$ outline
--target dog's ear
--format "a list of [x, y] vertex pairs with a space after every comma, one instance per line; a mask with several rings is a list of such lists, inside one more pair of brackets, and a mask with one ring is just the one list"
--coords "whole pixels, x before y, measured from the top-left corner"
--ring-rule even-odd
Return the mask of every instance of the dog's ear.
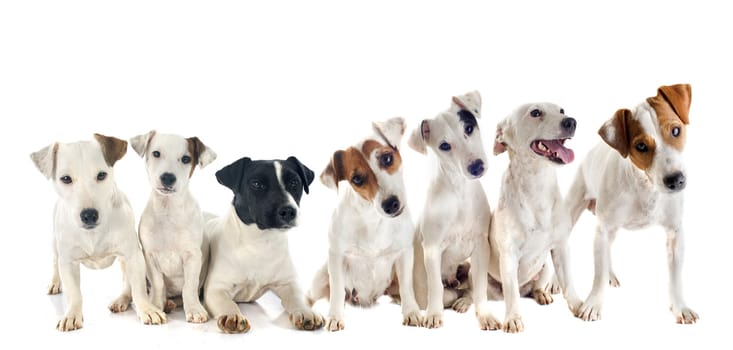
[[31, 154], [30, 157], [34, 164], [41, 173], [48, 179], [52, 178], [54, 176], [56, 169], [56, 160], [59, 146], [58, 143], [54, 143], [54, 144], [47, 146], [42, 149]]
[[395, 149], [399, 149], [401, 140], [405, 130], [406, 126], [404, 118], [400, 117], [396, 117], [385, 121], [372, 122], [373, 130], [382, 137], [391, 147]]
[[230, 189], [235, 193], [239, 191], [243, 175], [247, 167], [250, 163], [251, 159], [247, 157], [244, 157], [228, 165], [216, 172], [215, 176], [218, 182], [223, 185]]
[[684, 124], [689, 124], [689, 115], [688, 117], [691, 101], [691, 86], [688, 84], [676, 84], [678, 85], [666, 86], [661, 86], [658, 90], [658, 94], [656, 98], [658, 99], [662, 98], [667, 101], [677, 115]]
[[210, 148], [205, 145], [196, 137], [187, 138], [189, 152], [192, 154], [193, 164], [196, 165], [203, 169], [206, 166], [215, 160], [217, 156], [215, 152]]
[[610, 146], [615, 149], [625, 158], [629, 155], [629, 140], [627, 127], [629, 121], [632, 116], [632, 112], [627, 109], [619, 109], [615, 114], [613, 118], [605, 122], [598, 132], [602, 139]]
[[476, 115], [474, 117], [480, 118], [482, 101], [479, 91], [472, 91], [463, 95], [457, 96], [452, 97], [452, 103], [460, 109], [464, 109], [469, 111]]
[[130, 144], [135, 152], [141, 157], [145, 158], [144, 157], [150, 142], [156, 133], [155, 129], [145, 134], [139, 135], [134, 137], [130, 139]]
[[494, 145], [493, 150], [494, 155], [498, 155], [506, 151], [506, 144], [504, 136], [504, 132], [503, 130], [505, 126], [506, 120], [504, 120], [497, 125]]
[[111, 167], [126, 154], [127, 148], [127, 141], [112, 137], [99, 134], [93, 134], [98, 143], [100, 144], [106, 163]]
[[338, 182], [344, 178], [343, 171], [343, 163], [344, 151], [338, 149], [333, 155], [329, 163], [320, 175], [320, 179], [323, 184], [327, 187], [333, 189], [338, 189]]
[[309, 185], [313, 182], [314, 178], [314, 172], [307, 167], [299, 161], [296, 157], [291, 156], [287, 158], [286, 162], [290, 163], [297, 171], [300, 177], [303, 184], [303, 188], [306, 194], [310, 193], [309, 192]]
[[426, 143], [429, 139], [430, 135], [430, 128], [428, 120], [423, 120], [418, 128], [414, 129], [408, 140], [408, 146], [420, 153], [426, 154]]

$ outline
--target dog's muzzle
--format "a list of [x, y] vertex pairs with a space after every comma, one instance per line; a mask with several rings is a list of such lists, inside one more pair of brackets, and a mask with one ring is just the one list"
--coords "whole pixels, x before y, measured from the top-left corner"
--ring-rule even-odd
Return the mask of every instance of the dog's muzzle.
[[99, 214], [97, 210], [92, 208], [84, 208], [80, 214], [80, 218], [82, 222], [85, 229], [91, 229], [95, 228], [98, 224]]
[[682, 172], [676, 172], [672, 174], [664, 177], [663, 181], [666, 188], [673, 192], [681, 191], [685, 188], [686, 184], [686, 178]]
[[392, 195], [382, 202], [381, 206], [384, 212], [389, 216], [394, 217], [399, 216], [402, 212], [403, 208], [402, 208], [400, 200], [397, 196]]

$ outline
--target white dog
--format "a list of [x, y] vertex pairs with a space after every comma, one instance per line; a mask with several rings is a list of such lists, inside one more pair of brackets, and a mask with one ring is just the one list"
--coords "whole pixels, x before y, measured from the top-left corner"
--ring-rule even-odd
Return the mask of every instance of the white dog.
[[683, 192], [686, 182], [682, 152], [685, 144], [686, 128], [691, 98], [691, 87], [686, 84], [659, 87], [657, 96], [649, 98], [632, 110], [621, 109], [599, 129], [599, 133], [604, 141], [594, 148], [583, 162], [567, 197], [567, 201], [573, 223], [577, 221], [585, 207], [597, 214], [598, 222], [594, 244], [595, 275], [592, 290], [576, 315], [584, 320], [600, 320], [603, 296], [607, 284], [618, 285], [618, 280], [613, 272], [611, 264], [610, 247], [619, 229], [640, 229], [650, 225], [660, 225], [666, 230], [669, 274], [669, 291], [672, 311], [678, 323], [695, 323], [699, 316], [685, 304], [682, 291], [681, 272], [684, 245], [682, 223], [683, 205]]
[[[127, 142], [116, 138], [95, 134], [95, 141], [86, 141], [71, 143], [55, 143], [31, 154], [31, 158], [38, 169], [48, 178], [53, 180], [54, 187], [59, 196], [54, 212], [54, 271], [48, 294], [60, 293], [62, 284], [67, 304], [66, 315], [56, 324], [59, 331], [69, 331], [81, 328], [83, 324], [79, 262], [92, 269], [107, 268], [119, 257], [123, 270], [125, 289], [131, 288], [131, 294], [136, 306], [137, 314], [145, 324], [160, 324], [166, 321], [166, 315], [148, 300], [145, 288], [145, 263], [135, 229], [134, 214], [126, 196], [116, 187], [112, 165], [126, 154]], [[108, 307], [113, 311], [125, 311], [129, 302], [129, 298], [120, 297]], [[123, 306], [120, 300], [127, 300]]]
[[208, 252], [208, 245], [204, 235], [204, 218], [197, 202], [189, 190], [188, 184], [196, 166], [204, 167], [216, 159], [216, 154], [196, 137], [186, 138], [177, 135], [163, 134], [151, 132], [134, 137], [130, 141], [132, 148], [145, 160], [148, 177], [152, 190], [148, 203], [140, 219], [139, 234], [147, 265], [147, 275], [150, 282], [151, 299], [154, 305], [168, 312], [175, 308], [175, 303], [167, 298], [182, 297], [186, 320], [190, 322], [202, 323], [208, 321], [208, 315], [199, 299], [199, 289], [203, 284], [204, 267]]
[[344, 329], [344, 301], [363, 306], [372, 305], [393, 284], [395, 273], [399, 282], [399, 292], [402, 303], [403, 325], [419, 326], [422, 321], [419, 308], [415, 299], [412, 280], [413, 256], [412, 244], [414, 232], [412, 220], [406, 204], [405, 189], [402, 172], [402, 159], [399, 152], [400, 144], [405, 128], [404, 120], [398, 117], [382, 122], [373, 123], [373, 135], [345, 150], [336, 151], [319, 179], [328, 187], [338, 191], [339, 201], [333, 212], [329, 230], [329, 255], [327, 263], [315, 276], [308, 298], [309, 304], [327, 296], [331, 301], [326, 330], [336, 331]]
[[545, 264], [551, 251], [557, 276], [571, 311], [575, 311], [581, 303], [573, 287], [569, 269], [568, 237], [570, 232], [570, 224], [557, 181], [556, 166], [571, 163], [574, 158], [574, 152], [564, 146], [565, 141], [575, 135], [576, 120], [566, 116], [563, 109], [552, 103], [535, 103], [521, 106], [498, 124], [494, 148], [495, 155], [505, 151], [509, 153], [510, 163], [504, 174], [498, 204], [493, 216], [489, 237], [491, 250], [489, 268], [490, 277], [501, 282], [506, 308], [504, 330], [508, 332], [521, 332], [524, 328], [519, 311], [519, 297], [531, 294], [539, 304], [548, 304], [553, 301], [548, 286], [552, 278], [552, 270]]
[[498, 329], [500, 323], [487, 311], [488, 235], [490, 220], [490, 209], [484, 190], [478, 179], [485, 173], [486, 157], [477, 121], [480, 116], [481, 98], [479, 92], [475, 91], [452, 98], [451, 107], [434, 118], [423, 120], [418, 128], [411, 134], [408, 143], [415, 151], [425, 154], [429, 148], [437, 159], [436, 170], [432, 175], [424, 208], [416, 229], [415, 257], [425, 256], [422, 263], [415, 263], [415, 294], [421, 304], [427, 303], [425, 326], [431, 328], [442, 327], [443, 306], [453, 304], [454, 308], [462, 310], [468, 309], [462, 304], [471, 303], [464, 298], [452, 301], [444, 297], [444, 280], [450, 286], [457, 286], [459, 268], [470, 256], [471, 262], [470, 276], [473, 284], [472, 297], [480, 327], [484, 329]]

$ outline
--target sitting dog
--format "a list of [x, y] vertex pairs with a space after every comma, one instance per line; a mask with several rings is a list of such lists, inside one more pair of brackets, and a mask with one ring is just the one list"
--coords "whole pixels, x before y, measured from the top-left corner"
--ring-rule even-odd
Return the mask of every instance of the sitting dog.
[[[82, 301], [80, 286], [80, 263], [89, 268], [96, 269], [107, 268], [119, 257], [125, 279], [125, 290], [129, 286], [138, 316], [146, 324], [160, 324], [166, 322], [166, 315], [148, 300], [145, 287], [145, 263], [135, 229], [134, 214], [126, 196], [117, 188], [114, 177], [113, 165], [126, 154], [127, 142], [113, 137], [95, 134], [95, 140], [70, 143], [55, 143], [31, 154], [31, 159], [43, 175], [52, 180], [55, 189], [59, 196], [54, 212], [54, 265], [52, 281], [49, 287], [49, 294], [59, 293], [63, 285], [67, 306], [66, 315], [56, 324], [59, 331], [77, 330], [83, 326]], [[124, 311], [128, 305], [118, 305], [119, 298], [108, 307], [114, 311]]]
[[431, 119], [423, 120], [420, 125], [411, 135], [408, 142], [409, 146], [421, 153], [426, 154], [428, 148], [437, 160], [437, 166], [432, 175], [424, 208], [416, 229], [415, 257], [425, 257], [415, 264], [415, 293], [421, 307], [428, 306], [424, 325], [429, 328], [442, 327], [443, 306], [451, 305], [460, 311], [466, 311], [471, 302], [466, 298], [457, 298], [461, 294], [445, 292], [443, 280], [448, 287], [460, 286], [459, 272], [469, 256], [471, 260], [470, 276], [473, 284], [472, 296], [480, 328], [485, 329], [497, 329], [501, 325], [487, 310], [488, 251], [488, 234], [490, 222], [490, 208], [483, 188], [478, 179], [484, 174], [487, 163], [477, 120], [481, 115], [481, 96], [476, 90], [453, 98], [450, 108]]
[[299, 286], [295, 267], [289, 253], [287, 231], [297, 224], [299, 203], [303, 192], [308, 193], [315, 174], [295, 157], [290, 157], [286, 160], [254, 161], [249, 158], [242, 158], [216, 172], [217, 181], [233, 191], [234, 197], [229, 213], [222, 217], [206, 222], [205, 231], [210, 240], [210, 264], [204, 288], [204, 301], [207, 308], [216, 319], [219, 329], [226, 333], [241, 333], [250, 330], [250, 322], [242, 314], [236, 302], [254, 302], [267, 291], [272, 291], [279, 297], [290, 320], [298, 329], [313, 330], [323, 327], [324, 319], [305, 305], [305, 298]]
[[669, 288], [672, 312], [678, 323], [688, 324], [697, 322], [698, 315], [685, 304], [682, 291], [681, 271], [684, 247], [682, 221], [683, 193], [686, 183], [685, 169], [682, 154], [685, 143], [691, 97], [691, 85], [682, 84], [660, 87], [655, 97], [648, 98], [632, 110], [621, 109], [599, 129], [599, 133], [603, 141], [590, 152], [582, 164], [567, 197], [572, 223], [576, 222], [586, 207], [599, 218], [594, 244], [595, 275], [592, 290], [576, 315], [584, 320], [591, 321], [600, 319], [602, 302], [606, 285], [610, 283], [615, 286], [619, 284], [611, 265], [610, 247], [619, 229], [639, 229], [656, 224], [666, 229], [669, 273]]
[[130, 141], [132, 148], [145, 160], [148, 177], [152, 190], [148, 203], [140, 219], [139, 234], [147, 264], [147, 274], [150, 284], [150, 292], [152, 301], [155, 306], [170, 311], [176, 306], [172, 300], [164, 305], [167, 297], [182, 297], [186, 320], [190, 322], [200, 323], [208, 321], [208, 314], [199, 301], [199, 289], [203, 286], [202, 269], [207, 258], [208, 246], [204, 236], [204, 218], [197, 202], [189, 190], [188, 184], [196, 166], [204, 167], [216, 159], [216, 154], [196, 137], [186, 139], [178, 135], [162, 134], [151, 132], [134, 137]]
[[334, 153], [329, 164], [319, 178], [328, 187], [338, 191], [340, 201], [333, 212], [329, 230], [329, 255], [327, 263], [315, 276], [307, 299], [311, 305], [321, 298], [327, 297], [331, 301], [326, 330], [337, 331], [344, 329], [344, 300], [359, 306], [370, 306], [393, 284], [395, 274], [399, 282], [399, 292], [402, 303], [403, 325], [419, 326], [422, 321], [419, 308], [415, 300], [412, 278], [413, 260], [412, 242], [414, 233], [412, 220], [406, 204], [405, 189], [402, 172], [402, 159], [399, 152], [400, 144], [405, 128], [404, 120], [400, 117], [373, 123], [373, 135], [345, 150], [339, 150]]
[[548, 287], [552, 278], [552, 270], [545, 264], [551, 251], [560, 286], [572, 312], [582, 303], [574, 290], [570, 275], [568, 253], [569, 220], [557, 181], [556, 166], [571, 163], [574, 158], [574, 152], [564, 146], [566, 140], [574, 136], [576, 125], [575, 119], [566, 116], [563, 109], [552, 103], [535, 103], [521, 106], [498, 124], [494, 148], [495, 155], [508, 151], [510, 163], [503, 177], [498, 206], [493, 215], [489, 237], [491, 250], [489, 268], [490, 279], [500, 281], [506, 308], [504, 328], [506, 332], [521, 332], [524, 328], [519, 311], [519, 297], [531, 294], [539, 304], [548, 304], [553, 301]]

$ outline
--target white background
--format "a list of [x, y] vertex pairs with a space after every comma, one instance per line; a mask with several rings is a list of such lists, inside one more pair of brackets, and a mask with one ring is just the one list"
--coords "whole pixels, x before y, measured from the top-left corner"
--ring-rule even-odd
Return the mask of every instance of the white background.
[[[730, 346], [730, 336], [724, 333], [731, 309], [726, 296], [730, 291], [729, 173], [726, 166], [731, 123], [730, 12], [707, 2], [648, 1], [580, 2], [506, 2], [502, 5], [479, 1], [419, 2], [373, 1], [356, 4], [337, 1], [193, 2], [12, 1], [0, 3], [0, 116], [3, 122], [1, 144], [5, 160], [0, 174], [2, 235], [0, 343], [59, 348], [80, 347], [272, 347], [378, 348], [470, 346], [609, 347], [651, 345], [667, 347]], [[220, 155], [212, 165], [195, 173], [191, 186], [203, 209], [223, 214], [232, 194], [214, 180], [214, 172], [242, 156], [266, 159], [296, 156], [319, 175], [334, 150], [348, 147], [370, 132], [370, 121], [405, 116], [411, 129], [449, 106], [450, 96], [476, 89], [483, 95], [483, 118], [479, 121], [486, 148], [490, 152], [495, 124], [519, 104], [534, 101], [553, 101], [578, 120], [577, 136], [568, 145], [575, 149], [577, 161], [558, 170], [564, 193], [585, 153], [598, 141], [597, 128], [619, 108], [632, 107], [655, 93], [658, 85], [691, 82], [693, 95], [686, 155], [689, 181], [685, 194], [686, 258], [683, 274], [686, 301], [702, 317], [697, 325], [677, 326], [668, 308], [665, 236], [659, 228], [620, 233], [612, 252], [622, 287], [608, 291], [602, 321], [586, 323], [572, 317], [560, 295], [551, 306], [538, 306], [529, 298], [521, 303], [526, 332], [518, 335], [479, 331], [472, 310], [465, 315], [446, 310], [444, 328], [433, 330], [402, 327], [399, 307], [384, 299], [372, 309], [346, 308], [346, 330], [335, 334], [294, 332], [275, 297], [267, 296], [259, 303], [241, 306], [254, 325], [247, 335], [223, 335], [212, 321], [203, 325], [187, 324], [180, 309], [171, 314], [167, 326], [142, 326], [133, 312], [111, 315], [105, 306], [120, 290], [120, 268], [82, 272], [85, 328], [65, 335], [53, 328], [63, 312], [63, 297], [44, 295], [51, 273], [51, 214], [56, 195], [27, 155], [55, 141], [90, 139], [94, 131], [126, 139], [153, 130], [198, 137]], [[302, 201], [301, 226], [291, 232], [291, 248], [304, 288], [326, 258], [327, 224], [337, 196], [317, 181]], [[592, 238], [596, 219], [586, 212], [571, 235], [572, 267], [579, 293], [586, 296], [592, 283]], [[118, 182], [139, 215], [149, 192], [142, 160], [131, 149], [115, 168]], [[425, 194], [426, 158], [406, 147], [402, 151], [413, 217], [416, 221]], [[507, 156], [489, 157], [489, 172], [482, 180], [493, 207]], [[503, 318], [503, 302], [490, 303], [497, 316]], [[328, 304], [321, 300], [315, 308], [325, 314]]]

